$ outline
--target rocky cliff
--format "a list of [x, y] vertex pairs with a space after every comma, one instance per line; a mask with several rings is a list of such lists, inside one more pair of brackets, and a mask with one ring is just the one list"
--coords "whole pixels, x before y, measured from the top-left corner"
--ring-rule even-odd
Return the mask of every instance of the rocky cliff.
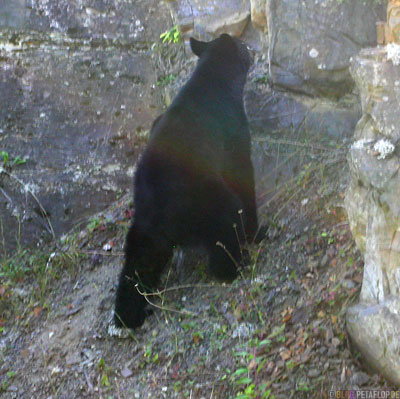
[[372, 365], [398, 385], [400, 384], [400, 363], [398, 355], [400, 348], [399, 334], [400, 328], [400, 201], [400, 163], [398, 147], [400, 140], [400, 68], [399, 64], [400, 46], [397, 46], [398, 55], [392, 54], [390, 48], [385, 47], [363, 50], [352, 62], [351, 71], [360, 93], [363, 111], [363, 115], [357, 126], [349, 155], [351, 174], [351, 183], [346, 196], [346, 207], [354, 237], [365, 258], [364, 276], [359, 305], [350, 308], [347, 317], [349, 331], [356, 344]]

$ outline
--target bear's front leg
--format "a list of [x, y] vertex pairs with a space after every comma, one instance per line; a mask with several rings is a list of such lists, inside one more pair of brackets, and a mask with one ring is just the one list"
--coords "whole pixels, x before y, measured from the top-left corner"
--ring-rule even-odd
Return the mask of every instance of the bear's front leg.
[[157, 286], [162, 271], [172, 255], [172, 246], [168, 246], [159, 239], [155, 240], [147, 234], [139, 232], [135, 225], [132, 225], [127, 235], [125, 250], [125, 264], [120, 275], [116, 296], [114, 318], [115, 326], [120, 327], [135, 328], [141, 326], [149, 312], [146, 308], [147, 302], [144, 294], [149, 292]]
[[134, 274], [134, 268], [126, 263], [121, 273], [116, 296], [114, 318], [114, 322], [117, 327], [135, 328], [142, 325], [146, 316], [146, 302], [145, 298], [139, 291], [143, 293], [145, 291]]

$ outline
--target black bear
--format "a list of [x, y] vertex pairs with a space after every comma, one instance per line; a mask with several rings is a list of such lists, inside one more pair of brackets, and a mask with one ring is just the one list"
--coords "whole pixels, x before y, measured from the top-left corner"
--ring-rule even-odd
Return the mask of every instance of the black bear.
[[125, 264], [122, 270], [116, 295], [114, 320], [117, 327], [133, 328], [142, 325], [147, 314], [146, 301], [141, 292], [148, 292], [156, 287], [162, 272], [172, 255], [174, 246], [202, 246], [208, 252], [210, 272], [219, 280], [233, 280], [237, 274], [237, 266], [241, 260], [241, 245], [254, 239], [258, 229], [255, 199], [254, 174], [251, 159], [251, 143], [243, 101], [243, 91], [250, 64], [250, 58], [246, 46], [239, 40], [224, 34], [210, 42], [202, 42], [191, 38], [190, 43], [193, 53], [199, 57], [194, 73], [177, 95], [164, 114], [158, 117], [152, 127], [149, 142], [138, 164], [134, 182], [135, 210], [133, 221], [126, 238], [125, 255]]

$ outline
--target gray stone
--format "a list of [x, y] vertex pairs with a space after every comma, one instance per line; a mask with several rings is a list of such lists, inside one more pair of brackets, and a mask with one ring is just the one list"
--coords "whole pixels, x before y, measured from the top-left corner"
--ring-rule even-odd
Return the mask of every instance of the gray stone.
[[131, 377], [133, 374], [133, 373], [129, 368], [125, 367], [121, 372], [122, 377], [127, 378]]
[[362, 104], [363, 113], [367, 115], [374, 131], [379, 131], [379, 134], [391, 139], [395, 142], [400, 139], [400, 132], [398, 123], [399, 119], [398, 105], [400, 100], [400, 80], [399, 67], [394, 65], [392, 61], [386, 61], [386, 53], [385, 48], [378, 48], [374, 49], [364, 49], [359, 56], [353, 58], [351, 64], [351, 73], [355, 81], [360, 92], [360, 96]]
[[383, 162], [377, 156], [371, 148], [366, 148], [363, 146], [357, 146], [353, 145], [350, 150], [349, 156], [350, 162], [350, 167], [354, 177], [366, 187], [371, 186], [378, 190], [384, 190], [399, 170], [398, 158], [394, 157]]
[[219, 0], [218, 2], [211, 0], [197, 0], [189, 3], [183, 0], [178, 0], [170, 3], [171, 8], [182, 31], [186, 35], [194, 35], [206, 39], [210, 39], [223, 33], [227, 33], [237, 37], [241, 36], [250, 18], [250, 9], [248, 1], [244, 0]]
[[306, 133], [314, 142], [316, 139], [323, 140], [333, 139], [339, 140], [352, 135], [355, 127], [361, 115], [359, 106], [355, 98], [350, 98], [351, 102], [341, 103], [333, 102], [326, 99], [311, 99], [307, 97], [287, 93], [275, 92], [266, 93], [255, 90], [250, 87], [245, 91], [245, 97], [246, 109], [251, 127], [263, 134], [280, 134], [289, 133], [296, 136]]
[[320, 376], [321, 375], [321, 371], [317, 369], [312, 369], [310, 370], [309, 370], [307, 374], [308, 376], [308, 377], [312, 378], [316, 378]]
[[342, 143], [345, 138], [350, 138], [360, 116], [360, 108], [355, 98], [345, 103], [332, 102], [326, 99], [313, 99], [303, 96], [286, 93], [262, 91], [250, 81], [245, 91], [245, 104], [250, 126], [253, 134], [253, 159], [256, 181], [260, 193], [259, 199], [270, 193], [272, 188], [296, 175], [303, 165], [301, 157], [292, 155], [297, 151], [315, 147], [320, 148], [327, 148], [332, 143]]
[[268, 28], [270, 40], [271, 77], [275, 85], [289, 89], [296, 92], [301, 92], [311, 95], [320, 95], [333, 98], [338, 98], [351, 91], [354, 85], [349, 72], [349, 61], [351, 57], [359, 52], [361, 48], [376, 44], [376, 29], [377, 13], [383, 17], [383, 6], [376, 10], [363, 0], [356, 0], [340, 2], [336, 0], [305, 0], [300, 2], [296, 0], [267, 0], [267, 8]]
[[160, 34], [169, 26], [173, 25], [166, 4], [153, 0], [148, 1], [144, 4], [137, 1], [99, 0], [84, 0], [77, 2], [72, 2], [68, 0], [2, 0], [0, 4], [0, 27], [6, 27], [18, 29], [44, 31], [55, 31], [75, 37], [84, 37], [92, 40], [116, 40], [120, 42], [130, 43], [139, 41], [158, 40]]
[[338, 350], [338, 349], [332, 346], [328, 349], [327, 356], [331, 358], [334, 357], [336, 357], [337, 356], [339, 351]]
[[392, 297], [387, 297], [381, 304], [375, 304], [361, 303], [352, 307], [348, 310], [346, 318], [347, 324], [347, 328], [351, 336], [353, 342], [368, 362], [375, 370], [390, 380], [393, 384], [400, 385], [400, 343], [399, 339], [400, 329], [400, 303], [398, 298]]
[[[130, 169], [138, 156], [137, 145], [137, 134], [147, 129], [160, 110], [160, 101], [155, 91], [156, 77], [152, 66], [150, 49], [118, 46], [98, 48], [86, 40], [72, 39], [64, 35], [27, 32], [16, 33], [3, 30], [0, 35], [0, 148], [9, 154], [9, 169], [0, 173], [0, 216], [7, 245], [24, 244], [38, 241], [52, 230], [57, 237], [73, 226], [77, 220], [93, 214], [104, 208], [121, 194], [118, 190], [129, 191], [132, 179]], [[26, 159], [26, 163], [12, 166], [12, 162], [18, 157]]]
[[386, 58], [385, 48], [364, 49], [351, 63], [351, 72], [360, 91], [363, 115], [356, 128], [354, 136], [355, 141], [351, 147], [349, 154], [351, 182], [346, 194], [345, 203], [352, 232], [358, 246], [364, 255], [365, 261], [363, 281], [360, 297], [360, 304], [349, 308], [347, 315], [347, 324], [350, 336], [368, 363], [395, 384], [400, 385], [400, 364], [399, 360], [400, 342], [399, 336], [400, 326], [400, 209], [400, 161], [397, 149], [400, 135], [400, 69]]
[[350, 381], [351, 384], [354, 384], [358, 386], [362, 386], [367, 384], [370, 382], [370, 378], [367, 373], [361, 372], [356, 372], [351, 376]]
[[6, 0], [0, 2], [0, 27], [18, 28], [22, 28], [25, 24], [29, 13], [26, 7], [26, 0]]

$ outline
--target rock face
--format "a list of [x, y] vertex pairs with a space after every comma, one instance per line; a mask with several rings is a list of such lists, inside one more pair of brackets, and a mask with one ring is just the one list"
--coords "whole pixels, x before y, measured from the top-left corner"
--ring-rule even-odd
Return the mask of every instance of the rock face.
[[353, 97], [348, 98], [346, 102], [335, 102], [325, 98], [311, 99], [307, 97], [297, 96], [290, 93], [275, 92], [266, 94], [249, 88], [246, 92], [246, 107], [250, 123], [254, 129], [265, 134], [271, 134], [279, 132], [279, 134], [289, 134], [294, 131], [302, 133], [307, 132], [308, 136], [318, 140], [323, 140], [334, 139], [339, 141], [343, 138], [348, 137], [353, 131], [361, 115], [360, 108], [357, 102]]
[[[0, 176], [0, 220], [6, 246], [10, 249], [16, 245], [36, 242], [53, 231], [57, 237], [79, 221], [103, 209], [123, 193], [130, 190], [134, 163], [139, 153], [138, 141], [160, 111], [161, 105], [156, 85], [158, 77], [153, 67], [152, 58], [158, 49], [151, 49], [152, 40], [159, 40], [159, 34], [172, 25], [167, 6], [160, 5], [158, 1], [105, 2], [101, 1], [74, 2], [53, 0], [26, 2], [0, 2], [0, 150], [5, 152], [0, 158], [2, 169]], [[14, 161], [25, 158], [25, 163]]]
[[158, 39], [160, 33], [169, 26], [164, 24], [168, 17], [168, 8], [164, 5], [151, 0], [144, 5], [137, 1], [96, 0], [71, 1], [67, 0], [8, 0], [0, 2], [0, 27], [7, 27], [16, 29], [42, 31], [56, 31], [77, 38], [85, 38], [93, 40], [102, 39], [123, 41], [127, 42], [153, 40]]
[[271, 76], [275, 85], [297, 92], [313, 95], [338, 98], [351, 91], [354, 84], [348, 70], [350, 57], [358, 53], [361, 48], [376, 45], [376, 27], [377, 13], [371, 5], [362, 0], [356, 0], [341, 2], [334, 0], [305, 0], [300, 2], [291, 0], [268, 0], [267, 5], [268, 29], [270, 36], [270, 47]]
[[[251, 4], [253, 26], [257, 26], [256, 19], [257, 13], [263, 12], [267, 19], [269, 67], [258, 80], [267, 79], [273, 91], [266, 92], [250, 86], [246, 93], [246, 103], [251, 125], [261, 136], [278, 134], [280, 139], [295, 141], [318, 141], [342, 143], [351, 137], [357, 122], [361, 116], [359, 101], [354, 89], [354, 82], [349, 71], [350, 57], [358, 53], [362, 47], [374, 45], [376, 41], [376, 21], [385, 14], [383, 5], [375, 8], [362, 0], [340, 2], [336, 0], [306, 0], [300, 2], [296, 0], [253, 0]], [[300, 165], [294, 165], [294, 169]]]
[[400, 43], [400, 0], [389, 0], [388, 8], [387, 13], [387, 38], [387, 42], [393, 42]]
[[387, 59], [386, 48], [364, 50], [352, 61], [351, 72], [361, 95], [363, 115], [357, 126], [354, 137], [355, 141], [350, 150], [349, 159], [352, 178], [345, 201], [351, 227], [357, 243], [365, 256], [364, 278], [360, 299], [361, 303], [348, 311], [347, 319], [349, 331], [355, 343], [370, 362], [374, 366], [391, 381], [400, 385], [400, 363], [399, 359], [400, 345], [399, 333], [400, 329], [400, 201], [400, 155], [399, 151], [400, 137], [400, 68]]
[[250, 0], [251, 8], [251, 21], [253, 25], [256, 29], [258, 29], [263, 32], [267, 32], [268, 28], [267, 23], [266, 9], [266, 5], [267, 1], [265, 0]]
[[173, 13], [183, 33], [188, 35], [194, 35], [208, 40], [216, 37], [223, 33], [227, 33], [240, 38], [250, 19], [250, 5], [248, 0], [221, 0], [217, 1], [209, 0], [205, 0], [190, 2], [182, 0], [178, 0], [171, 3], [170, 4]]

